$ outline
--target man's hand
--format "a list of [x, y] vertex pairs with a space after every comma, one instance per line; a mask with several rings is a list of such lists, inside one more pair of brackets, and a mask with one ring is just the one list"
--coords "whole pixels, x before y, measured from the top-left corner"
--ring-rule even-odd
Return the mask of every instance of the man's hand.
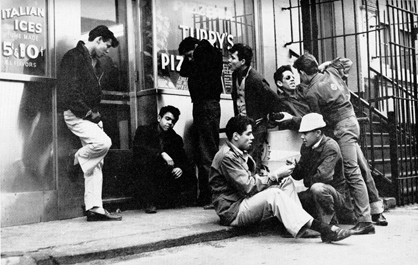
[[280, 182], [281, 180], [282, 179], [292, 174], [293, 171], [295, 167], [295, 165], [293, 164], [289, 165], [285, 165], [281, 167], [275, 171], [271, 174], [271, 178], [275, 181]]
[[97, 124], [98, 123], [101, 121], [101, 116], [99, 112], [97, 111], [98, 112], [93, 112], [89, 111], [89, 113], [82, 119], [88, 120]]
[[162, 157], [166, 162], [169, 166], [174, 166], [174, 162], [172, 158], [165, 152], [162, 152], [161, 155]]
[[100, 122], [101, 118], [101, 116], [99, 112], [92, 112], [91, 117], [91, 121], [95, 123], [96, 123]]
[[172, 173], [175, 178], [176, 179], [182, 176], [183, 172], [181, 169], [182, 168], [177, 168], [179, 167], [175, 168], [172, 170]]
[[281, 112], [284, 116], [283, 118], [279, 120], [275, 120], [275, 122], [279, 123], [287, 120], [291, 120], [293, 117], [292, 115], [286, 112]]

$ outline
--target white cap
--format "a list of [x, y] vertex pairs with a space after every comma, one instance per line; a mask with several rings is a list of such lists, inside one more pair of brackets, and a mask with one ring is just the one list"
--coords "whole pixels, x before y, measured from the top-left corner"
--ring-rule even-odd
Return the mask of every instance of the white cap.
[[326, 126], [326, 124], [324, 120], [322, 115], [317, 113], [309, 113], [302, 117], [301, 123], [300, 125], [299, 132], [308, 132], [317, 129], [322, 128]]

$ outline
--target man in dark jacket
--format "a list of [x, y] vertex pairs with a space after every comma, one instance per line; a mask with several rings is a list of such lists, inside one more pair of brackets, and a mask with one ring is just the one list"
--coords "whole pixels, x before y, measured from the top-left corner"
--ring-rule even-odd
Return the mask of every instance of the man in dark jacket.
[[282, 104], [281, 107], [281, 113], [285, 115], [285, 114], [289, 114], [288, 118], [284, 116], [280, 122], [277, 122], [279, 129], [283, 129], [298, 130], [299, 128], [302, 117], [310, 112], [309, 106], [304, 97], [304, 89], [306, 89], [306, 85], [302, 84], [296, 85], [295, 80], [294, 74], [290, 65], [284, 65], [279, 67], [274, 74], [274, 78], [277, 88], [277, 92]]
[[299, 193], [299, 197], [305, 210], [312, 215], [322, 221], [328, 224], [332, 222], [336, 223], [340, 222], [345, 223], [355, 223], [356, 219], [354, 214], [347, 182], [344, 176], [342, 155], [339, 147], [336, 141], [324, 135], [323, 130], [326, 125], [321, 114], [316, 113], [311, 113], [306, 115], [302, 118], [299, 131], [303, 142], [300, 152], [301, 156], [291, 176], [297, 180], [303, 179], [304, 185], [309, 189]]
[[321, 233], [322, 242], [338, 241], [349, 237], [351, 233], [334, 225], [330, 225], [313, 218], [302, 208], [296, 192], [294, 183], [289, 176], [294, 169], [294, 165], [285, 165], [263, 177], [255, 172], [255, 162], [247, 152], [251, 147], [254, 137], [252, 133], [253, 120], [246, 116], [236, 116], [229, 120], [226, 127], [228, 141], [219, 151], [214, 158], [211, 169], [210, 182], [213, 192], [213, 198], [215, 209], [223, 225], [240, 226], [247, 226], [257, 224], [273, 216], [281, 221], [289, 233], [296, 238], [301, 236], [309, 228]]
[[280, 100], [276, 92], [271, 89], [268, 83], [261, 74], [251, 67], [251, 62], [253, 57], [253, 53], [251, 47], [238, 43], [229, 50], [230, 54], [229, 64], [232, 71], [233, 86], [232, 95], [235, 115], [242, 115], [247, 116], [255, 121], [254, 132], [254, 141], [252, 149], [249, 154], [255, 159], [257, 166], [257, 172], [266, 167], [262, 163], [263, 148], [267, 141], [268, 119], [269, 114], [280, 111]]
[[223, 65], [223, 58], [221, 52], [208, 41], [204, 39], [200, 41], [191, 37], [187, 37], [179, 44], [179, 53], [185, 57], [181, 67], [180, 75], [188, 78], [188, 86], [193, 106], [193, 133], [194, 158], [198, 169], [199, 193], [198, 204], [207, 209], [213, 208], [211, 201], [211, 192], [208, 182], [210, 166], [213, 158], [219, 148], [220, 105], [220, 95], [223, 91], [221, 78]]
[[[366, 160], [358, 143], [360, 136], [360, 128], [352, 105], [350, 101], [351, 93], [345, 81], [353, 62], [347, 58], [339, 58], [319, 65], [315, 57], [309, 53], [305, 53], [295, 61], [293, 66], [297, 69], [301, 78], [301, 82], [308, 85], [307, 91], [305, 97], [312, 112], [316, 112], [322, 114], [333, 133], [332, 137], [336, 140], [340, 147], [344, 164], [344, 174], [348, 182], [354, 202], [354, 209], [359, 222], [351, 231], [356, 234], [366, 234], [375, 232], [372, 220], [380, 224], [388, 224], [381, 213], [383, 210], [383, 204], [379, 197]], [[372, 203], [381, 205], [380, 212], [372, 215], [369, 194], [373, 195], [374, 199]], [[360, 165], [362, 165], [363, 171], [363, 175], [361, 171]], [[368, 188], [367, 185], [373, 185], [373, 187]]]
[[173, 129], [180, 115], [180, 111], [175, 107], [168, 105], [160, 109], [158, 121], [146, 126], [139, 126], [136, 131], [133, 143], [134, 161], [137, 170], [142, 181], [137, 182], [143, 184], [141, 188], [143, 192], [145, 204], [145, 213], [156, 213], [157, 206], [162, 207], [168, 207], [180, 204], [184, 206], [194, 204], [196, 197], [196, 177], [190, 164], [183, 146], [183, 140]]
[[87, 215], [87, 221], [121, 220], [121, 217], [109, 214], [103, 207], [102, 202], [102, 181], [103, 177], [102, 173], [103, 161], [111, 145], [111, 140], [103, 130], [103, 126], [99, 109], [102, 93], [101, 81], [104, 75], [103, 70], [100, 64], [99, 58], [106, 55], [111, 47], [117, 47], [119, 43], [112, 32], [105, 26], [98, 26], [89, 32], [88, 42], [79, 41], [76, 47], [67, 52], [62, 59], [58, 79], [58, 106], [59, 110], [64, 112], [64, 118], [68, 128], [79, 138], [83, 146], [70, 159], [73, 166], [80, 165], [84, 173], [85, 183], [85, 207]]

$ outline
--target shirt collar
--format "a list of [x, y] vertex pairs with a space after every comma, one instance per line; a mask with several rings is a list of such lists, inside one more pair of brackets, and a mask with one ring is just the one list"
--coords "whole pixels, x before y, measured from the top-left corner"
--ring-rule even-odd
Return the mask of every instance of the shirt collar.
[[322, 136], [317, 143], [312, 146], [312, 150], [317, 149], [315, 148], [319, 148], [318, 147], [322, 141], [324, 137]]
[[241, 150], [229, 141], [227, 142], [230, 147], [238, 156], [242, 157], [245, 162], [249, 161], [248, 160], [248, 156], [249, 156], [248, 152], [244, 150], [244, 151]]

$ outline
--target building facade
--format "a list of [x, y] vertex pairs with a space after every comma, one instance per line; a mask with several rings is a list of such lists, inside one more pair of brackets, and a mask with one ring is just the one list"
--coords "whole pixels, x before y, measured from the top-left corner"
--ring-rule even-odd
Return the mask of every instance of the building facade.
[[[254, 49], [255, 55], [253, 66], [266, 77], [272, 89], [276, 89], [273, 79], [274, 71], [283, 64], [290, 64], [306, 50], [314, 54], [320, 62], [343, 56], [351, 58], [355, 63], [355, 69], [350, 76], [348, 82], [356, 85], [353, 91], [358, 95], [364, 94], [375, 82], [377, 74], [371, 74], [369, 61], [381, 54], [383, 49], [370, 23], [375, 27], [391, 23], [379, 17], [380, 11], [377, 1], [347, 1], [227, 0], [38, 0], [3, 0], [0, 4], [1, 18], [0, 93], [0, 125], [1, 226], [10, 226], [83, 216], [83, 178], [75, 179], [67, 174], [66, 166], [69, 152], [81, 144], [67, 129], [61, 113], [57, 113], [56, 98], [57, 94], [56, 79], [62, 56], [80, 40], [86, 41], [88, 32], [97, 25], [106, 25], [113, 31], [121, 43], [102, 60], [108, 77], [103, 84], [104, 95], [101, 112], [104, 118], [104, 129], [114, 142], [105, 160], [103, 196], [105, 203], [129, 201], [132, 189], [129, 181], [134, 178], [130, 164], [132, 138], [137, 126], [156, 120], [158, 110], [165, 105], [175, 105], [181, 110], [181, 117], [174, 130], [184, 137], [186, 150], [191, 154], [190, 129], [192, 122], [192, 107], [186, 80], [179, 75], [179, 68], [183, 58], [177, 53], [180, 40], [188, 36], [208, 39], [222, 49], [224, 57], [223, 85], [225, 90], [221, 97], [221, 129], [234, 114], [230, 93], [232, 84], [231, 73], [228, 68], [228, 48], [235, 43], [246, 43]], [[281, 161], [281, 155], [293, 156], [299, 145], [298, 136], [289, 132], [272, 131], [270, 135], [270, 160]], [[388, 108], [388, 103], [381, 102], [382, 108]], [[416, 10], [411, 23], [416, 23]], [[406, 35], [409, 29], [401, 28]]]

